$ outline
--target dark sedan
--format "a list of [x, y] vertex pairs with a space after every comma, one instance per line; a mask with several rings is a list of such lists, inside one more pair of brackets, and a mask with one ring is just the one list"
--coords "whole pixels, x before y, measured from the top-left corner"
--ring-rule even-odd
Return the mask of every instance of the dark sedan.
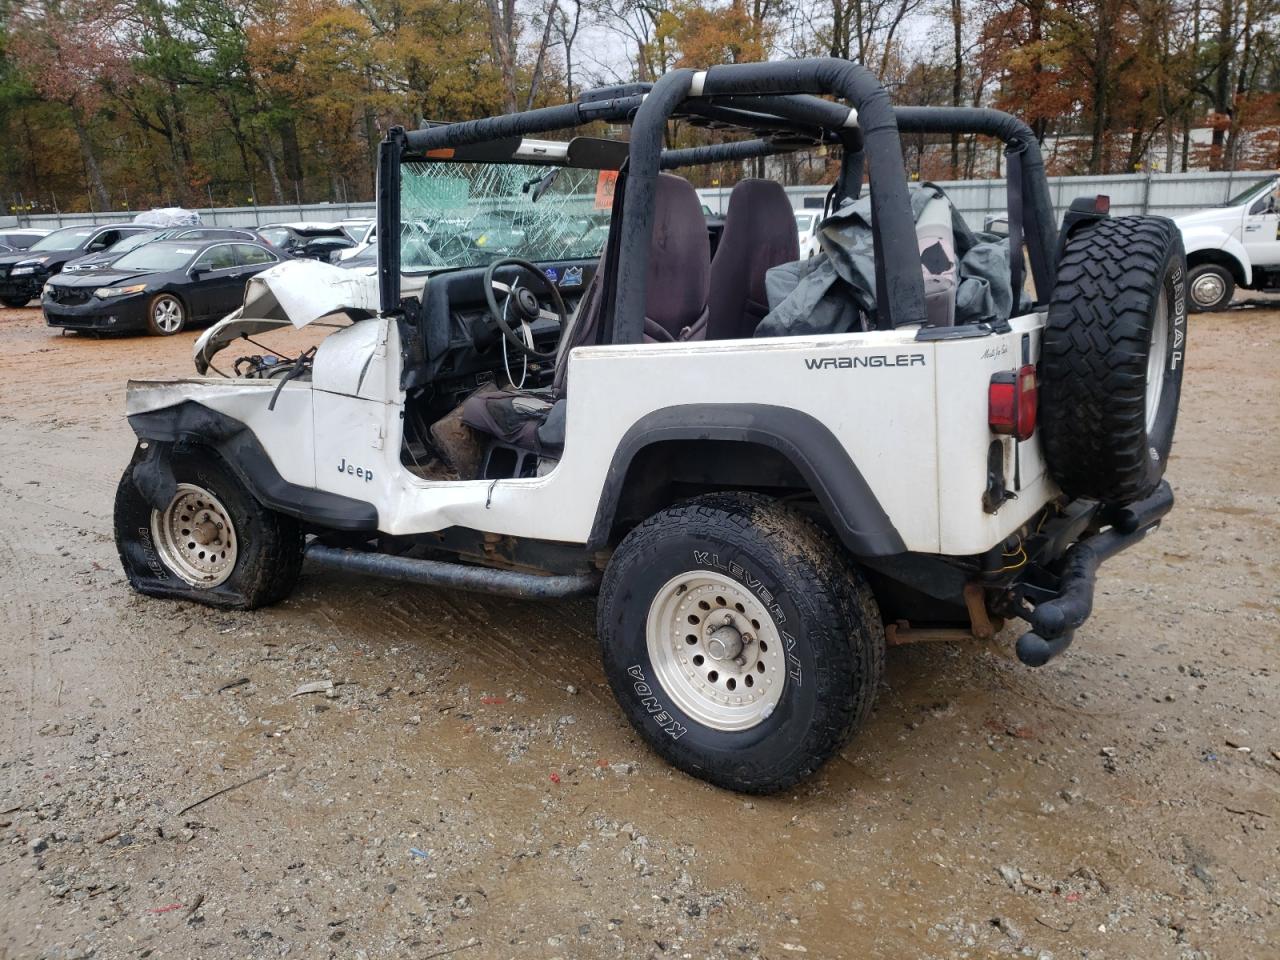
[[78, 256], [105, 250], [127, 236], [142, 232], [148, 232], [153, 228], [131, 224], [107, 224], [64, 227], [43, 237], [26, 250], [0, 255], [0, 302], [9, 307], [21, 307], [39, 295], [44, 284], [49, 277], [60, 272], [65, 263]]
[[232, 240], [240, 239], [258, 242], [262, 239], [251, 229], [206, 227], [178, 227], [174, 228], [155, 229], [125, 237], [109, 248], [98, 253], [87, 254], [69, 261], [63, 267], [63, 272], [78, 272], [104, 268], [123, 255], [145, 244], [161, 240], [183, 240], [194, 241], [220, 239]]
[[189, 325], [219, 319], [242, 304], [246, 280], [281, 260], [280, 255], [262, 243], [224, 240], [182, 241], [165, 240], [146, 244], [130, 252], [103, 270], [59, 275], [45, 286], [41, 305], [49, 327], [102, 332], [145, 331], [159, 335], [174, 335]]
[[48, 230], [37, 228], [26, 228], [14, 227], [0, 230], [0, 243], [13, 250], [25, 250], [50, 232]]

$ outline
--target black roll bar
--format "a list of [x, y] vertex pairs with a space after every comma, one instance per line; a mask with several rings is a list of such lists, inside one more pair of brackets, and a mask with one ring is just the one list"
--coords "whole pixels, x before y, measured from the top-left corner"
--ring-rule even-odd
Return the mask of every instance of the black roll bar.
[[994, 109], [959, 107], [904, 107], [895, 108], [900, 130], [914, 133], [977, 133], [996, 137], [1006, 144], [1006, 156], [1021, 164], [1021, 201], [1031, 213], [1030, 223], [1034, 232], [1029, 236], [1027, 245], [1038, 302], [1048, 302], [1056, 278], [1057, 234], [1056, 221], [1039, 143], [1029, 126], [1012, 115]]
[[[1017, 203], [1029, 212], [1027, 246], [1039, 301], [1048, 298], [1056, 273], [1056, 223], [1038, 143], [1027, 124], [1003, 112], [981, 108], [893, 107], [878, 80], [862, 65], [831, 58], [717, 66], [701, 73], [690, 69], [674, 70], [654, 84], [628, 84], [585, 92], [576, 103], [407, 131], [392, 127], [380, 148], [378, 174], [379, 287], [382, 310], [389, 313], [399, 309], [399, 235], [400, 163], [437, 154], [447, 157], [452, 148], [574, 127], [598, 120], [632, 124], [629, 169], [624, 195], [628, 213], [623, 220], [615, 302], [622, 308], [607, 314], [604, 342], [638, 342], [643, 325], [643, 306], [655, 180], [660, 169], [786, 153], [801, 147], [769, 137], [679, 150], [662, 150], [666, 120], [674, 115], [720, 121], [753, 130], [797, 133], [820, 142], [841, 142], [846, 154], [835, 192], [852, 198], [858, 195], [865, 155], [870, 167], [877, 292], [887, 292], [879, 318], [882, 327], [924, 322], [924, 297], [899, 136], [899, 132], [987, 134], [1001, 139], [1008, 147], [1011, 218]], [[1020, 287], [1021, 254], [1011, 258], [1011, 271]], [[823, 99], [814, 92], [844, 97], [853, 107]]]
[[690, 94], [695, 75], [701, 82], [695, 96], [831, 94], [845, 98], [857, 111], [869, 165], [873, 215], [873, 233], [880, 326], [891, 327], [926, 322], [923, 279], [918, 264], [919, 254], [893, 107], [884, 88], [865, 66], [843, 60], [823, 58], [769, 63], [719, 65], [701, 74], [687, 68], [670, 72], [656, 82], [633, 120], [629, 169], [617, 280], [617, 309], [606, 320], [606, 343], [636, 343], [642, 340], [644, 313], [644, 286], [653, 219], [653, 205], [666, 120]]

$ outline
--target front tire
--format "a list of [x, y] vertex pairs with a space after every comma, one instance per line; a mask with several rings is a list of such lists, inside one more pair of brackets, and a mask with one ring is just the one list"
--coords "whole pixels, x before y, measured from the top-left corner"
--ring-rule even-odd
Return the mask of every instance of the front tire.
[[147, 321], [149, 333], [161, 336], [172, 336], [184, 329], [186, 322], [186, 310], [182, 301], [174, 294], [162, 293], [152, 298], [148, 306]]
[[218, 608], [253, 609], [283, 600], [295, 586], [301, 570], [303, 539], [298, 521], [262, 506], [214, 453], [202, 448], [173, 449], [168, 456], [176, 486], [161, 509], [154, 508], [141, 493], [135, 475], [143, 460], [138, 456], [125, 471], [117, 488], [114, 519], [115, 535], [122, 566], [132, 588], [145, 595], [190, 600]]
[[23, 308], [30, 302], [30, 298], [20, 298], [11, 296], [0, 298], [0, 303], [9, 308]]
[[1225, 309], [1233, 299], [1235, 288], [1234, 278], [1229, 270], [1221, 265], [1209, 263], [1198, 265], [1190, 270], [1188, 276], [1189, 305], [1192, 312], [1212, 312]]
[[784, 790], [816, 771], [846, 742], [856, 725], [868, 715], [883, 669], [885, 639], [878, 609], [863, 579], [847, 566], [840, 547], [808, 518], [765, 497], [727, 493], [704, 496], [663, 510], [630, 532], [616, 549], [606, 570], [598, 604], [598, 628], [606, 674], [627, 719], [658, 754], [685, 772], [725, 788], [754, 794]]

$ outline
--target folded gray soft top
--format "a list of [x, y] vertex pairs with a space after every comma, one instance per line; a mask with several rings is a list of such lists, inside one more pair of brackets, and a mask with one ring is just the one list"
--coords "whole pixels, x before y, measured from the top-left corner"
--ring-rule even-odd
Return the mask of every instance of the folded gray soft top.
[[[875, 272], [869, 195], [847, 202], [823, 221], [818, 234], [823, 252], [809, 259], [773, 267], [765, 276], [770, 309], [755, 331], [756, 337], [847, 332], [874, 328], [876, 313]], [[910, 184], [911, 207], [916, 221], [922, 269], [924, 274], [929, 327], [1005, 321], [1013, 314], [1008, 238], [972, 231], [943, 192], [933, 183]]]

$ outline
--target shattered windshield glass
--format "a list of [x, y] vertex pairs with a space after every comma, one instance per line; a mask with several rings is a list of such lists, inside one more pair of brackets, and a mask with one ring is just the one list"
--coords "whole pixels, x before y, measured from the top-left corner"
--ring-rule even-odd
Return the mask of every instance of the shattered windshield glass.
[[434, 162], [404, 163], [401, 168], [401, 256], [403, 272], [486, 265], [500, 258], [516, 257], [534, 262], [598, 257], [607, 237], [615, 172], [536, 165]]

